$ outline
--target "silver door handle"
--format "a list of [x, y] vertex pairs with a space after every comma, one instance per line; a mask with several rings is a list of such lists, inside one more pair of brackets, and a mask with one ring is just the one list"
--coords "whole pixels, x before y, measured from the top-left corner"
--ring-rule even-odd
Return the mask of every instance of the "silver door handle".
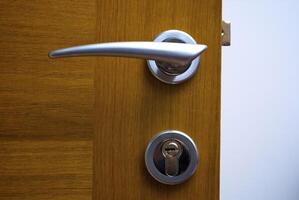
[[183, 66], [189, 64], [204, 51], [207, 47], [206, 45], [192, 44], [179, 43], [163, 42], [115, 42], [111, 43], [103, 43], [86, 45], [78, 46], [56, 50], [49, 53], [49, 57], [54, 58], [60, 57], [75, 56], [91, 56], [95, 55], [100, 56], [115, 56], [128, 57], [141, 58], [149, 60], [154, 60]]
[[[54, 58], [76, 56], [113, 56], [130, 57], [147, 59], [151, 72], [160, 80], [167, 83], [175, 84], [184, 81], [181, 79], [177, 81], [173, 77], [185, 73], [192, 64], [193, 60], [198, 60], [196, 63], [196, 69], [199, 62], [199, 56], [207, 47], [206, 45], [198, 44], [195, 41], [191, 36], [184, 32], [176, 30], [169, 30], [171, 31], [166, 31], [161, 34], [152, 42], [120, 42], [104, 43], [76, 46], [57, 50], [49, 52], [49, 57]], [[161, 73], [154, 70], [158, 67], [162, 72], [166, 72], [170, 77], [161, 77]], [[152, 60], [156, 63], [151, 63]]]

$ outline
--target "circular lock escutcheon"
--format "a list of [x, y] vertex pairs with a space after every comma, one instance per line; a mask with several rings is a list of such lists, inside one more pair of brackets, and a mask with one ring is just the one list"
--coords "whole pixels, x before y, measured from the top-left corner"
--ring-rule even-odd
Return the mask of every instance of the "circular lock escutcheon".
[[[197, 168], [199, 161], [199, 156], [197, 148], [193, 140], [186, 134], [180, 131], [174, 130], [167, 130], [157, 134], [157, 135], [152, 138], [147, 147], [145, 154], [145, 161], [146, 167], [151, 176], [155, 179], [161, 183], [170, 185], [174, 185], [182, 183], [189, 179], [195, 172]], [[169, 154], [168, 158], [165, 154]]]

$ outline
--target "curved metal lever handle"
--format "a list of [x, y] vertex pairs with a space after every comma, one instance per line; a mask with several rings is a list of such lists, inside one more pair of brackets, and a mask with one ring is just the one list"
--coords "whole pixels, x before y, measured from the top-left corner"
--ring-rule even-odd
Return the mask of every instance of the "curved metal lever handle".
[[153, 60], [160, 61], [168, 63], [180, 65], [184, 66], [189, 64], [203, 52], [207, 47], [206, 45], [192, 44], [181, 43], [163, 42], [115, 42], [111, 43], [106, 43], [94, 44], [79, 46], [56, 50], [49, 53], [49, 57], [53, 58], [71, 56], [88, 56], [93, 55], [116, 56], [142, 58], [149, 60]]

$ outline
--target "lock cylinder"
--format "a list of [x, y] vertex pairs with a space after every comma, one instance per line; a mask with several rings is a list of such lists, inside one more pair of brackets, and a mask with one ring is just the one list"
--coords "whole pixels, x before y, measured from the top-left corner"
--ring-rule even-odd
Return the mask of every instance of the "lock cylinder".
[[189, 136], [182, 132], [174, 130], [168, 130], [160, 133], [155, 136], [149, 143], [146, 150], [145, 155], [145, 163], [148, 171], [154, 179], [162, 183], [170, 185], [175, 185], [183, 182], [187, 180], [195, 173], [199, 160], [198, 151], [196, 146], [192, 139]]

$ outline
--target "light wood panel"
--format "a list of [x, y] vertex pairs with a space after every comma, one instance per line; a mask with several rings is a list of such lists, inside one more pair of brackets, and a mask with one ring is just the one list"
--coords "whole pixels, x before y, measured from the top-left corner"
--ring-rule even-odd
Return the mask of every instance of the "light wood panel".
[[62, 199], [91, 199], [92, 177], [92, 153], [94, 92], [93, 87], [94, 66], [95, 62], [94, 58], [73, 58], [54, 60], [50, 60], [47, 55], [50, 50], [68, 46], [95, 42], [96, 8], [96, 1], [65, 0], [61, 1], [18, 0], [14, 1], [0, 1], [0, 137], [0, 199], [36, 199], [40, 200], [47, 199], [55, 200]]
[[[153, 77], [147, 69], [146, 63], [142, 60], [122, 58], [97, 58], [96, 79], [95, 77], [96, 95], [96, 129], [94, 147], [94, 199], [128, 199], [133, 200], [137, 199], [150, 200], [166, 199], [215, 200], [219, 199], [219, 154], [220, 132], [220, 99], [221, 11], [221, 0], [178, 0], [170, 1], [166, 0], [154, 1], [150, 0], [138, 1], [118, 1], [98, 0], [97, 7], [97, 23], [98, 41], [102, 42], [113, 41], [134, 41], [151, 40], [160, 32], [170, 29], [177, 29], [182, 30], [192, 35], [198, 43], [208, 44], [208, 49], [202, 56], [200, 69], [194, 78], [183, 84], [174, 86], [162, 83]], [[196, 173], [189, 182], [176, 186], [168, 186], [160, 184], [151, 178], [144, 167], [144, 152], [148, 142], [155, 134], [166, 129], [177, 129], [190, 135], [199, 147], [200, 155], [200, 164]]]

